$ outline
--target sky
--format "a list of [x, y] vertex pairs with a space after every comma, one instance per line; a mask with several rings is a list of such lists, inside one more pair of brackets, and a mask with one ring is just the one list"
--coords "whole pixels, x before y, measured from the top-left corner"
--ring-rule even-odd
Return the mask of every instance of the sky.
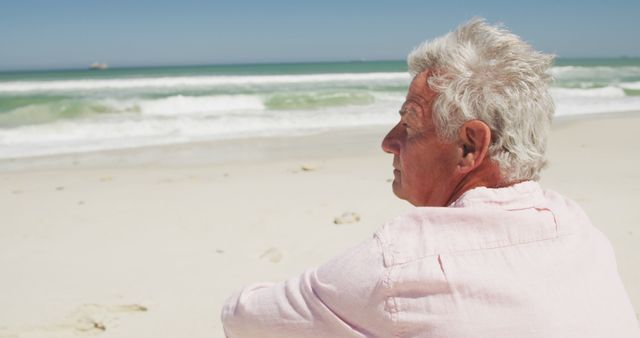
[[249, 1], [143, 0], [139, 1], [3, 0], [0, 6], [0, 70], [83, 68], [94, 62], [106, 62], [112, 67], [328, 61], [367, 60], [402, 60], [415, 45], [453, 30], [458, 25], [475, 16], [485, 17], [490, 23], [502, 23], [537, 49], [563, 57], [640, 57], [640, 0], [580, 1], [541, 0], [537, 1], [374, 1], [325, 0], [321, 1], [283, 1], [277, 0]]

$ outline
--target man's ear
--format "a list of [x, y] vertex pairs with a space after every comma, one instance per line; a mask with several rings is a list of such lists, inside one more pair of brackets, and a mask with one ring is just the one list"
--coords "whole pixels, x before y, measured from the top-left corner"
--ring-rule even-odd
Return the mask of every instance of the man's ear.
[[459, 140], [459, 153], [460, 155], [458, 165], [460, 172], [464, 174], [469, 173], [479, 166], [486, 159], [491, 140], [491, 131], [487, 124], [479, 120], [472, 120], [464, 123], [459, 129], [458, 142]]

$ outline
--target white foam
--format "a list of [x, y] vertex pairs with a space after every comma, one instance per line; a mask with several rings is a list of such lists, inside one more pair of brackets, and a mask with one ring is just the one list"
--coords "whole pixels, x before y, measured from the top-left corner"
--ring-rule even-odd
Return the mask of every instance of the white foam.
[[261, 99], [257, 96], [243, 95], [233, 95], [211, 96], [194, 97], [178, 95], [165, 98], [152, 100], [146, 100], [132, 103], [139, 107], [142, 114], [149, 115], [174, 116], [183, 115], [210, 115], [214, 113], [231, 112], [241, 110], [262, 110], [265, 108]]
[[397, 114], [393, 113], [397, 108], [397, 102], [388, 101], [366, 106], [351, 106], [326, 108], [314, 110], [296, 110], [272, 112], [266, 111], [259, 114], [222, 114], [212, 117], [196, 115], [146, 115], [110, 116], [80, 120], [67, 120], [41, 125], [32, 125], [0, 130], [0, 158], [13, 158], [65, 153], [124, 148], [226, 138], [238, 138], [252, 136], [288, 135], [307, 130], [328, 129], [353, 126], [391, 124], [397, 119]]
[[584, 114], [611, 113], [633, 111], [640, 111], [640, 97], [636, 96], [625, 96], [623, 88], [613, 87], [604, 87], [606, 88], [584, 89], [573, 89], [555, 88], [551, 90], [556, 106], [556, 116], [562, 116]]
[[288, 75], [242, 76], [199, 76], [177, 77], [140, 78], [122, 79], [107, 79], [44, 81], [16, 81], [0, 83], [0, 93], [58, 92], [63, 91], [86, 91], [132, 89], [141, 88], [148, 89], [167, 88], [210, 87], [223, 86], [293, 84], [323, 82], [362, 82], [395, 80], [402, 81], [408, 81], [410, 76], [406, 73], [350, 73], [328, 74]]
[[556, 116], [563, 116], [587, 114], [616, 113], [623, 112], [640, 111], [640, 97], [635, 97], [626, 100], [615, 102], [604, 100], [590, 100], [586, 102], [582, 100], [573, 100], [567, 99], [556, 101]]
[[614, 98], [619, 98], [625, 96], [624, 90], [620, 87], [608, 86], [607, 87], [597, 88], [584, 89], [572, 88], [551, 88], [550, 92], [555, 99], [567, 97], [591, 97]]
[[627, 77], [631, 77], [640, 76], [640, 67], [636, 66], [619, 66], [615, 67], [601, 66], [590, 67], [580, 66], [556, 66], [551, 69], [551, 73], [553, 77], [559, 80], [591, 80], [610, 81]]
[[625, 89], [640, 90], [640, 82], [629, 82], [627, 83], [622, 83], [619, 85], [620, 87]]

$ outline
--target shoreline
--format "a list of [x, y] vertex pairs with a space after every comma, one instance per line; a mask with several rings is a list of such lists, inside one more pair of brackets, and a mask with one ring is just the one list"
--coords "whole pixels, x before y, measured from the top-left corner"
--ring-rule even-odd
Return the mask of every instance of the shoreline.
[[[359, 150], [369, 154], [380, 149], [379, 144], [387, 131], [388, 126], [365, 126], [367, 127], [335, 129], [301, 135], [285, 136], [251, 137], [244, 138], [189, 142], [163, 145], [156, 145], [85, 152], [57, 154], [22, 158], [0, 159], [0, 173], [5, 172], [77, 169], [120, 168], [129, 168], [153, 166], [170, 167], [177, 167], [193, 165], [208, 165], [286, 160], [298, 157], [308, 156], [314, 158], [356, 155]], [[378, 147], [372, 146], [378, 141]]]
[[[111, 149], [82, 152], [65, 153], [17, 158], [0, 158], [0, 173], [74, 169], [123, 168], [146, 167], [151, 166], [172, 167], [234, 163], [261, 162], [276, 160], [288, 160], [307, 156], [309, 160], [332, 157], [344, 157], [381, 152], [380, 143], [392, 125], [375, 125], [373, 126], [349, 127], [312, 131], [298, 135], [287, 136], [283, 135], [249, 137], [233, 139], [223, 139]], [[552, 128], [561, 128], [566, 125], [582, 121], [589, 121], [601, 119], [621, 119], [640, 116], [640, 111], [588, 114], [580, 114], [555, 117]]]

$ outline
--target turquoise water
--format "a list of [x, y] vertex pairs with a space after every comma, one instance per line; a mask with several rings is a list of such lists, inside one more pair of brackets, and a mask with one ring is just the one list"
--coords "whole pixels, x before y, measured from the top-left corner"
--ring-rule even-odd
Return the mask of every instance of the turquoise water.
[[371, 61], [369, 62], [340, 62], [306, 63], [268, 64], [213, 65], [188, 66], [144, 67], [119, 68], [109, 69], [104, 71], [83, 69], [39, 71], [0, 72], [0, 82], [20, 80], [52, 80], [75, 79], [101, 79], [151, 77], [226, 75], [277, 75], [310, 74], [353, 73], [392, 72], [405, 72], [407, 68], [405, 61]]
[[600, 88], [610, 86], [620, 86], [621, 88], [630, 85], [635, 87], [640, 80], [640, 58], [619, 58], [599, 59], [592, 58], [588, 59], [558, 59], [555, 64], [554, 73], [556, 80], [554, 85], [557, 87], [578, 88]]
[[[158, 67], [97, 70], [65, 70], [8, 72], [0, 73], [0, 158], [30, 156], [66, 152], [84, 151], [223, 138], [298, 134], [321, 130], [366, 125], [392, 124], [410, 81], [404, 61], [378, 61], [374, 62], [356, 62]], [[555, 78], [552, 90], [557, 106], [557, 115], [585, 114], [640, 110], [640, 58], [621, 58], [617, 59], [558, 59], [551, 72]]]

